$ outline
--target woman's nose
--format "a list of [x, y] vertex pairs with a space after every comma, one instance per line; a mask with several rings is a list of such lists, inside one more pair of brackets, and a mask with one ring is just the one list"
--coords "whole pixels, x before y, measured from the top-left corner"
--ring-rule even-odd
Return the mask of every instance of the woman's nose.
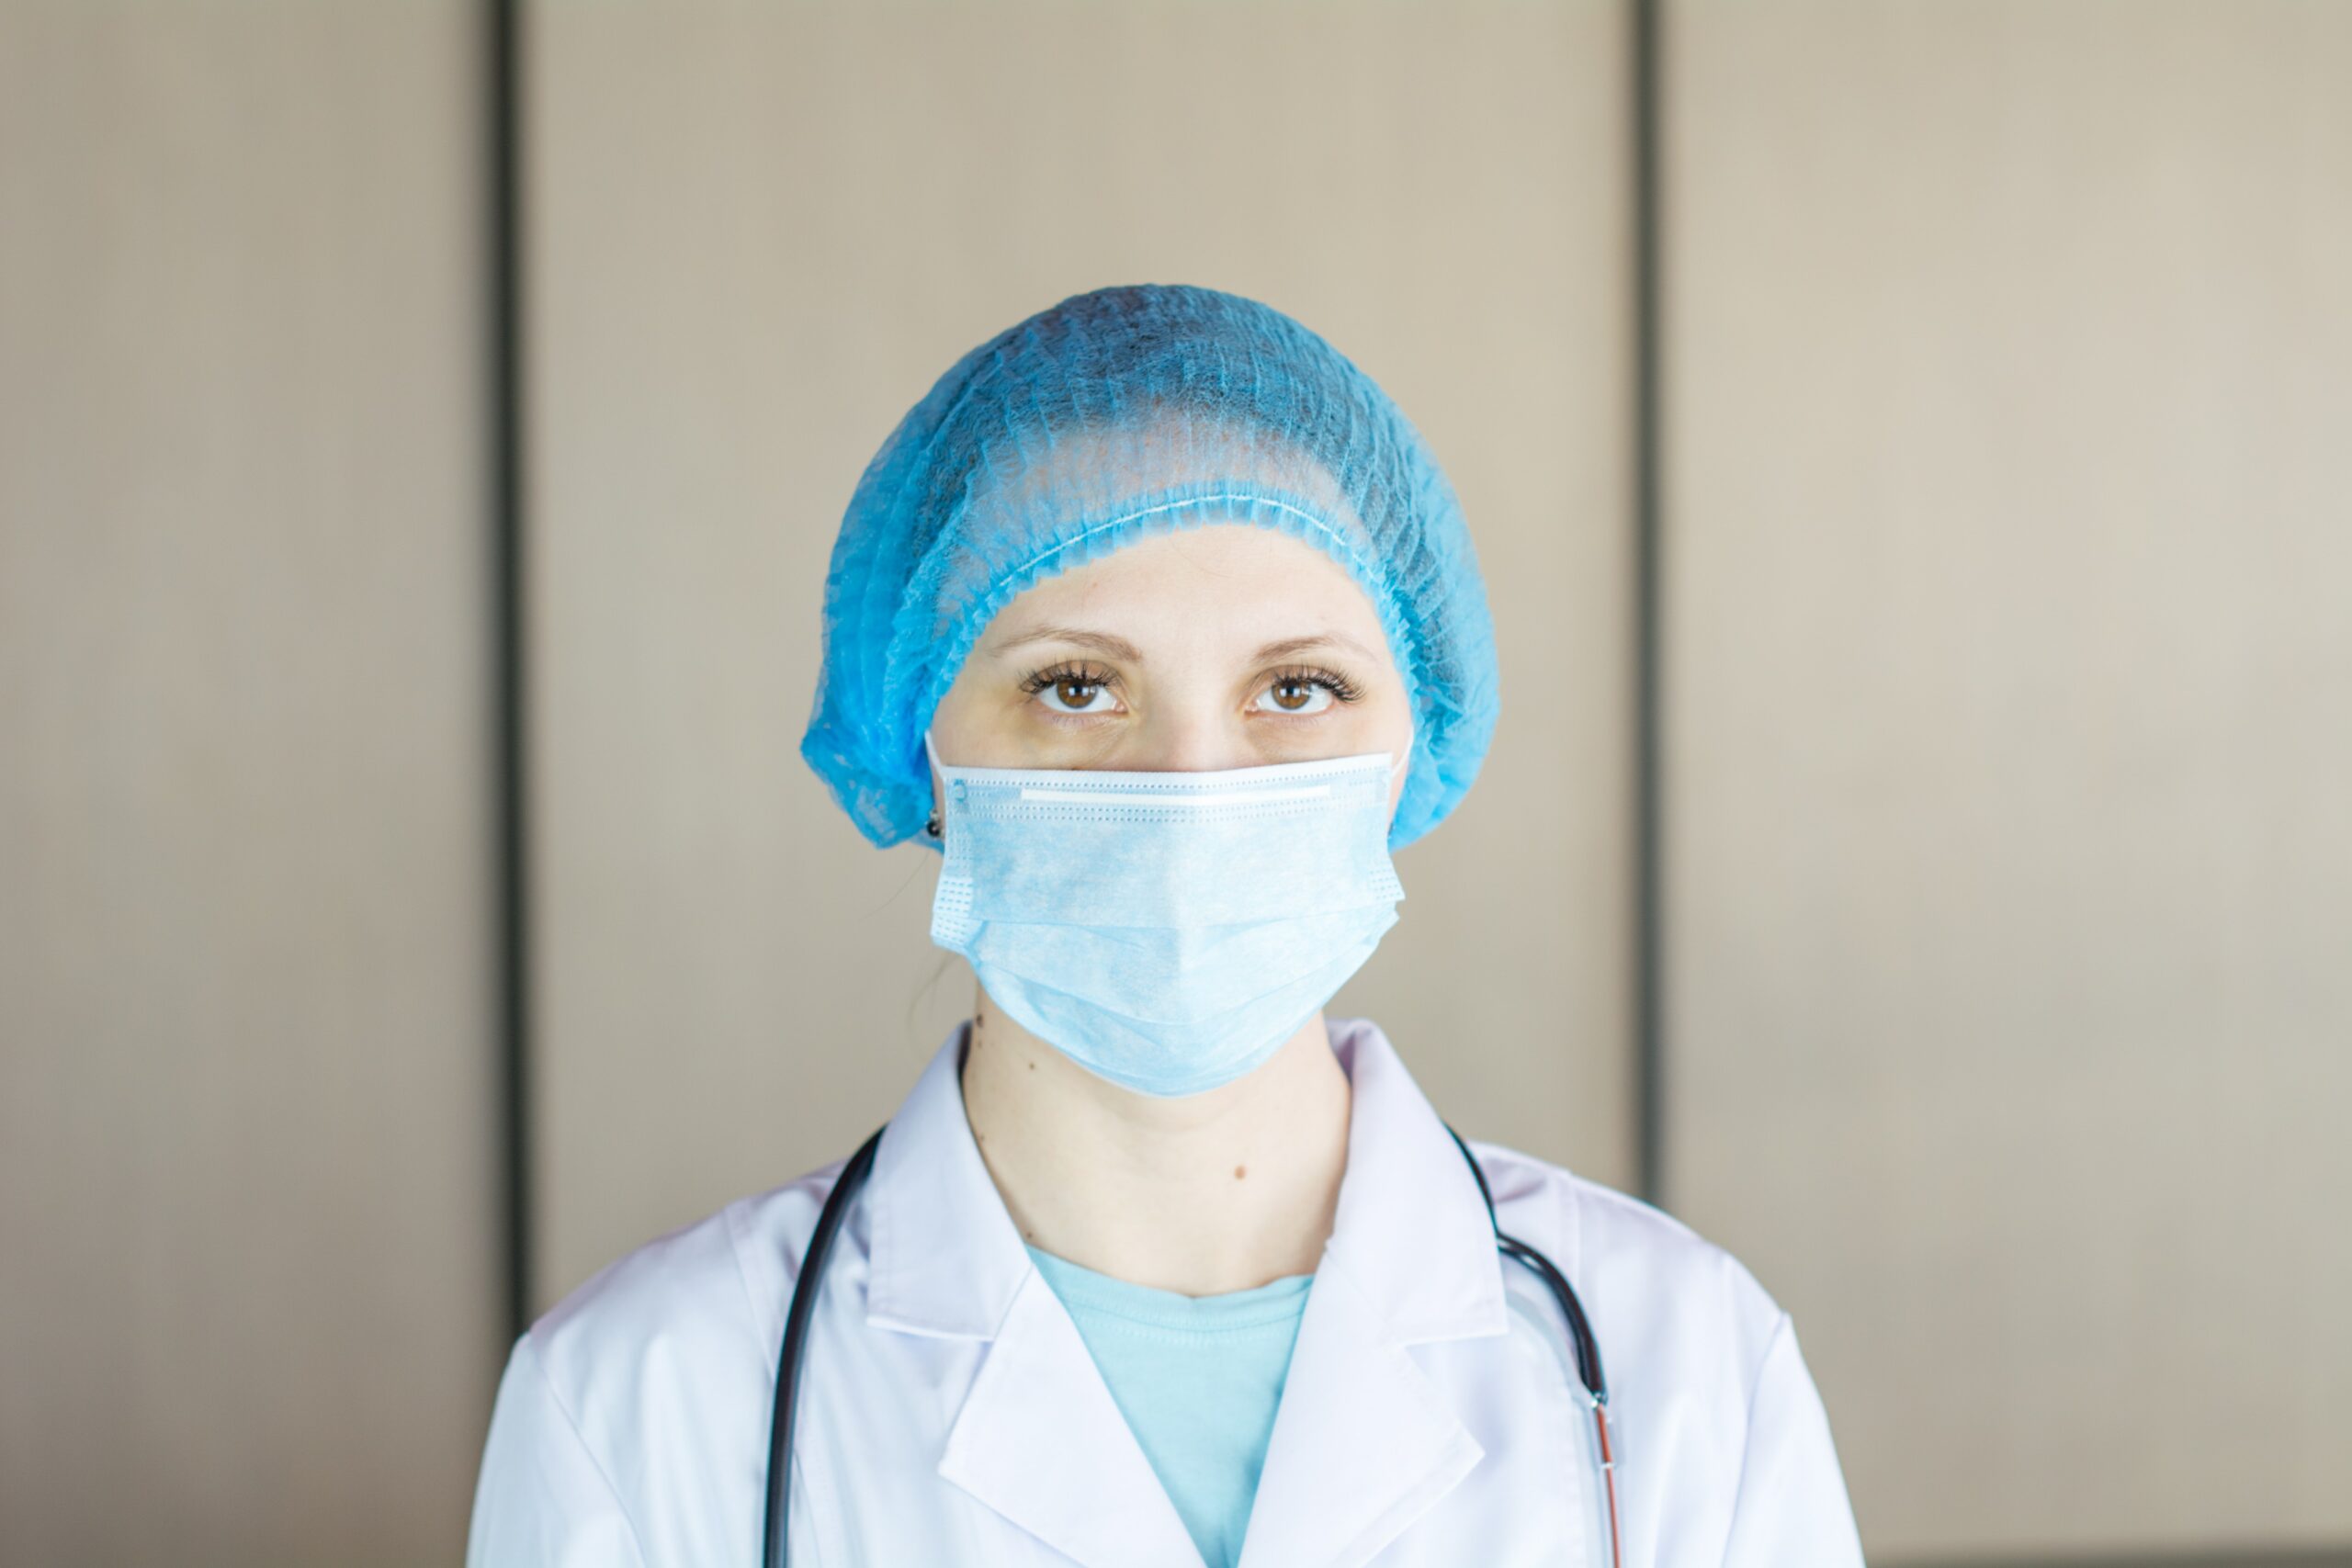
[[1142, 726], [1140, 756], [1122, 760], [1122, 765], [1137, 772], [1209, 772], [1250, 765], [1256, 760], [1246, 753], [1241, 727], [1218, 712], [1188, 708], [1154, 715], [1154, 721]]

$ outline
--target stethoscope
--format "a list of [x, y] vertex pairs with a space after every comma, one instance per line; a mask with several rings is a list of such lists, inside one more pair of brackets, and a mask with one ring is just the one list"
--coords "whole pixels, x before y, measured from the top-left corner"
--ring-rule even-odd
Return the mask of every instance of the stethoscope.
[[[768, 1568], [786, 1568], [788, 1559], [788, 1488], [799, 1369], [824, 1267], [848, 1203], [867, 1177], [884, 1129], [876, 1129], [848, 1159], [822, 1207], [803, 1258], [785, 1326], [773, 1415], [766, 1491], [763, 1560]], [[1563, 1274], [1541, 1250], [1499, 1230], [1488, 1182], [1463, 1139], [1449, 1125], [1447, 1130], [1469, 1165], [1485, 1202], [1498, 1251], [1525, 1266], [1548, 1288], [1568, 1325], [1579, 1378], [1595, 1421], [1598, 1463], [1607, 1506], [1612, 1568], [1623, 1568], [1610, 1430], [1607, 1416], [1608, 1393], [1597, 1341], [1579, 1299]]]

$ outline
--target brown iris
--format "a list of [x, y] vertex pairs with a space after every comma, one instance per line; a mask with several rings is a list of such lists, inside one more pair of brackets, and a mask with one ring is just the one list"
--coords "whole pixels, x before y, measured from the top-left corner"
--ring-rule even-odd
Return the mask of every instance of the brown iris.
[[1277, 706], [1293, 711], [1304, 708], [1311, 700], [1315, 691], [1315, 682], [1302, 679], [1285, 679], [1276, 681], [1271, 688], [1271, 693]]

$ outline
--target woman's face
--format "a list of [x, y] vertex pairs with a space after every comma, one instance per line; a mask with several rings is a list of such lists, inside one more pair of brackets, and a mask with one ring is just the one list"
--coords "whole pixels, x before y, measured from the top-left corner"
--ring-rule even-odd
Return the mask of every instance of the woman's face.
[[[1033, 585], [989, 623], [933, 716], [931, 735], [939, 759], [954, 766], [1187, 772], [1208, 771], [1386, 751], [1401, 759], [1412, 731], [1408, 699], [1372, 603], [1341, 566], [1318, 548], [1264, 527], [1233, 523], [1155, 536]], [[1406, 776], [1400, 766], [1391, 785], [1391, 814]]]

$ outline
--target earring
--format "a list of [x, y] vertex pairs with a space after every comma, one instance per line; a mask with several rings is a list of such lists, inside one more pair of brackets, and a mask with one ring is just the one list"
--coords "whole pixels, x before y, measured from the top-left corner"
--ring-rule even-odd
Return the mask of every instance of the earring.
[[941, 815], [935, 807], [930, 814], [925, 824], [925, 832], [931, 839], [937, 840], [942, 838], [943, 827]]

